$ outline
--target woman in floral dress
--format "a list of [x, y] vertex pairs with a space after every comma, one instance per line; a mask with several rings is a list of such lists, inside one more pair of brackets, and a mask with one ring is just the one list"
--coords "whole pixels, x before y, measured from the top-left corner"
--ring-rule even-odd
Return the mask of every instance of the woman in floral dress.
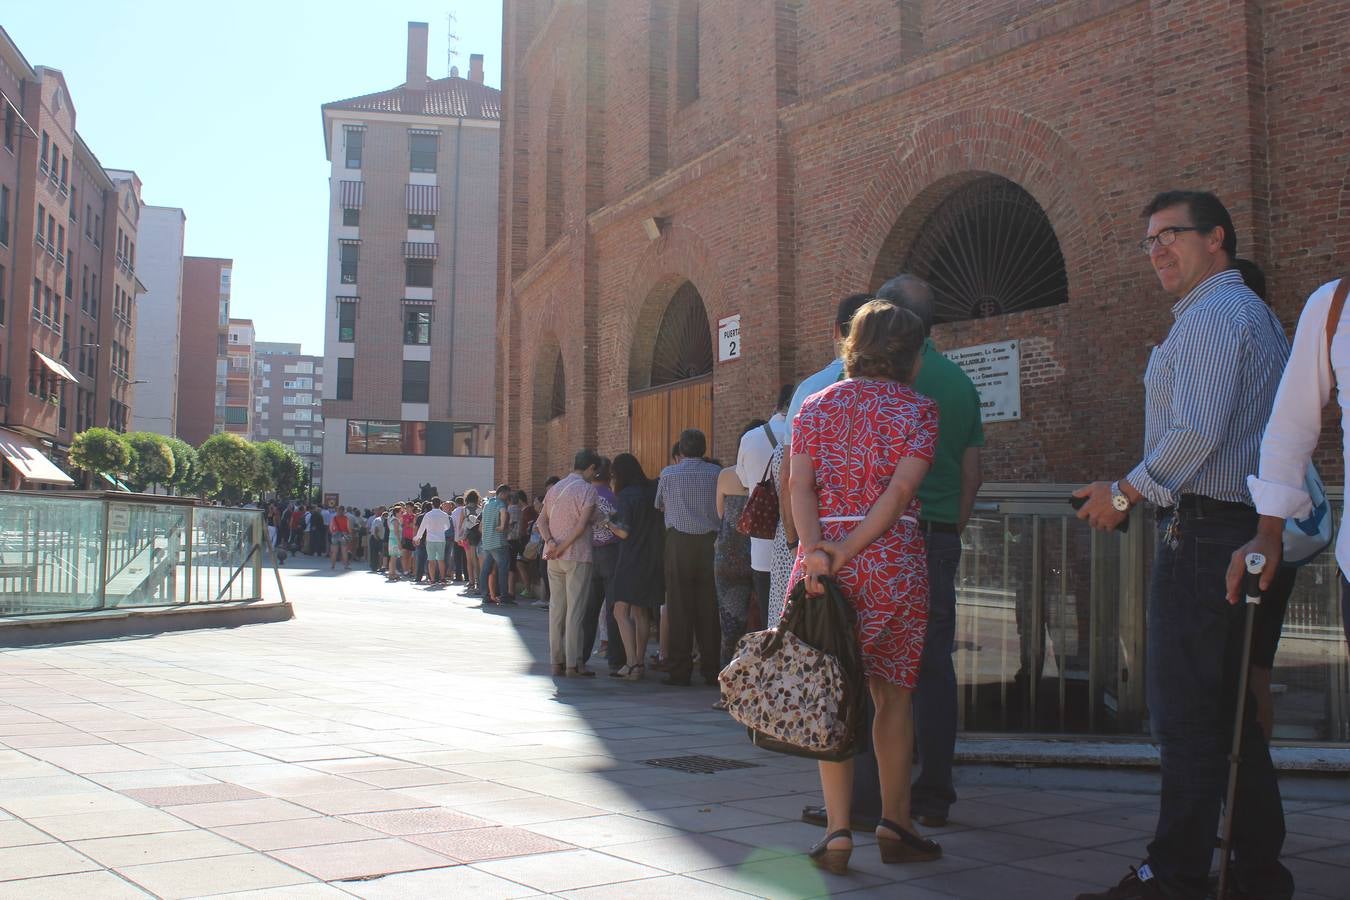
[[[872, 735], [881, 783], [882, 815], [876, 834], [885, 863], [938, 859], [941, 848], [912, 831], [909, 797], [913, 731], [911, 705], [927, 623], [928, 585], [925, 548], [915, 494], [931, 463], [937, 435], [937, 406], [908, 387], [919, 367], [924, 336], [919, 318], [888, 301], [872, 300], [858, 310], [842, 350], [846, 378], [807, 399], [793, 424], [789, 491], [799, 544], [792, 584], [805, 579], [808, 594], [820, 593], [819, 577], [831, 576], [854, 609], [863, 666], [876, 711]], [[810, 853], [814, 863], [835, 872], [845, 868], [853, 844], [849, 827], [853, 767], [852, 761], [819, 763], [828, 821], [827, 834]]]

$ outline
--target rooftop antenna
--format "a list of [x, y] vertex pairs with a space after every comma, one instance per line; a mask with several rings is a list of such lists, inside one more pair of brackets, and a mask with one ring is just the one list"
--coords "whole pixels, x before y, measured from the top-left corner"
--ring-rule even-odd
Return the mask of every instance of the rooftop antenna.
[[453, 77], [458, 74], [454, 59], [460, 54], [457, 48], [459, 38], [457, 31], [457, 16], [450, 11], [447, 15], [447, 50], [446, 55], [447, 77]]

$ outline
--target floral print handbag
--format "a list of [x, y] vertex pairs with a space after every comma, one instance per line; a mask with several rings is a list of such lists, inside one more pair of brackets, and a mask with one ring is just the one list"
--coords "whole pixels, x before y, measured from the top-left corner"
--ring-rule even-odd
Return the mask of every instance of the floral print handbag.
[[739, 640], [736, 655], [718, 676], [729, 715], [747, 727], [753, 744], [773, 751], [831, 761], [847, 760], [857, 752], [862, 710], [864, 681], [852, 620], [852, 609], [833, 582], [824, 578], [826, 593], [819, 597], [806, 597], [804, 581], [795, 586], [779, 628], [751, 633]]

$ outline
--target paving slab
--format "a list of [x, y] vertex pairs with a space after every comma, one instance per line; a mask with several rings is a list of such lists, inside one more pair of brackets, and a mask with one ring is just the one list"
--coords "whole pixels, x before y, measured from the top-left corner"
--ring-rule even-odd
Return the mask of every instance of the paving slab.
[[327, 844], [272, 851], [272, 856], [298, 869], [311, 874], [325, 881], [365, 878], [422, 869], [431, 869], [454, 865], [455, 861], [425, 848], [397, 838], [383, 837], [379, 839]]

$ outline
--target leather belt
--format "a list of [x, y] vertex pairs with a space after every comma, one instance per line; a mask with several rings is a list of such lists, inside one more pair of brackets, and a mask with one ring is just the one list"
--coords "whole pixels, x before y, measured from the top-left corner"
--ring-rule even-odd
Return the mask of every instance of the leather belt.
[[955, 524], [920, 520], [920, 528], [926, 533], [934, 533], [959, 534], [959, 527]]
[[1193, 494], [1183, 494], [1178, 497], [1177, 507], [1160, 507], [1157, 512], [1160, 520], [1176, 511], [1200, 518], [1206, 518], [1239, 515], [1256, 515], [1256, 510], [1252, 505], [1238, 502], [1220, 500], [1203, 495]]

